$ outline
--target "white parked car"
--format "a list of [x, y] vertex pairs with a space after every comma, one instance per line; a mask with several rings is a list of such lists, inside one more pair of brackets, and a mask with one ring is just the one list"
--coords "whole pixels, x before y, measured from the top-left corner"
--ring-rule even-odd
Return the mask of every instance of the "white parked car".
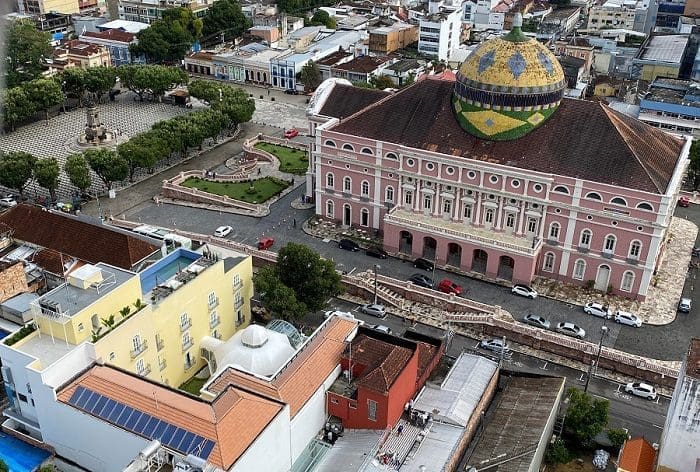
[[365, 304], [360, 307], [360, 311], [367, 314], [377, 317], [382, 318], [386, 317], [387, 313], [386, 314], [386, 309], [383, 305], [379, 304]]
[[522, 284], [515, 284], [512, 288], [511, 292], [518, 295], [532, 299], [536, 298], [538, 295], [537, 291], [526, 285]]
[[678, 306], [678, 311], [684, 313], [690, 313], [692, 304], [692, 300], [689, 298], [681, 298], [681, 299]]
[[214, 235], [214, 236], [219, 237], [225, 237], [230, 234], [233, 230], [234, 229], [230, 226], [220, 226], [215, 230]]
[[627, 312], [623, 311], [617, 311], [614, 316], [614, 320], [618, 323], [635, 327], [641, 327], [642, 323], [642, 319], [638, 316], [632, 313]]
[[17, 205], [17, 203], [15, 199], [11, 197], [2, 197], [4, 198], [0, 198], [0, 207], [4, 207], [8, 208], [13, 207]]
[[500, 353], [501, 351], [505, 352], [509, 351], [510, 348], [508, 344], [503, 342], [505, 341], [501, 338], [494, 338], [490, 339], [485, 339], [480, 342], [479, 347], [496, 352]]
[[383, 325], [371, 324], [367, 324], [366, 327], [378, 331], [388, 334], [392, 334], [392, 329], [387, 326]]
[[632, 382], [625, 385], [625, 392], [644, 398], [651, 400], [656, 400], [657, 394], [654, 387], [648, 384], [637, 382]]
[[584, 329], [573, 323], [569, 322], [561, 322], [557, 324], [556, 331], [560, 333], [582, 339], [585, 337], [586, 333]]
[[606, 306], [602, 305], [601, 303], [595, 302], [589, 302], [584, 305], [583, 309], [585, 313], [595, 316], [607, 319], [610, 319], [612, 316], [610, 309]]

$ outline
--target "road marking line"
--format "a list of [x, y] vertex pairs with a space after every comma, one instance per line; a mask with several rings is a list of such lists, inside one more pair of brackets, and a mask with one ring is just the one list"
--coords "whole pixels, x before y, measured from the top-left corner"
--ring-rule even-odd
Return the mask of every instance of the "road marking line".
[[653, 427], [655, 427], [659, 429], [663, 429], [663, 426], [655, 425], [657, 424], [652, 424]]

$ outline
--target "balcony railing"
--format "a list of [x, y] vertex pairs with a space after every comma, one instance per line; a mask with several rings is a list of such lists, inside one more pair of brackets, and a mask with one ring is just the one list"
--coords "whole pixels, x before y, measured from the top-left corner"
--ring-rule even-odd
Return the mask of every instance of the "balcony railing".
[[213, 300], [209, 300], [208, 307], [210, 310], [216, 308], [219, 304], [219, 297], [215, 297]]
[[242, 317], [237, 319], [236, 322], [236, 326], [239, 326], [245, 323], [245, 316]]
[[138, 375], [145, 377], [149, 375], [151, 372], [151, 368], [150, 364], [146, 364], [143, 368], [138, 371]]
[[604, 250], [601, 252], [601, 256], [604, 258], [608, 259], [612, 259], [613, 257], [613, 253], [609, 251]]
[[157, 351], [160, 351], [164, 349], [165, 345], [164, 341], [161, 339], [157, 339], [156, 341]]
[[180, 331], [183, 332], [190, 328], [192, 325], [192, 320], [190, 319], [188, 319], [183, 322], [181, 322], [180, 327]]
[[159, 361], [159, 371], [162, 371], [166, 369], [167, 367], [167, 361], [163, 359]]
[[238, 290], [242, 288], [243, 286], [243, 284], [241, 280], [239, 279], [234, 285], [234, 289]]
[[130, 351], [130, 355], [132, 359], [136, 358], [137, 357], [141, 354], [148, 348], [148, 344], [146, 340], [143, 340], [139, 343], [140, 344]]
[[190, 369], [194, 366], [194, 362], [185, 362], [184, 365], [184, 370], [187, 371]]
[[212, 318], [210, 320], [209, 325], [210, 329], [212, 329], [216, 327], [220, 324], [220, 317], [216, 316], [218, 317]]
[[193, 346], [193, 340], [190, 338], [187, 339], [187, 340], [182, 343], [182, 348], [183, 352], [186, 351]]
[[244, 301], [243, 299], [239, 299], [234, 302], [234, 308], [237, 309], [243, 306], [245, 302]]

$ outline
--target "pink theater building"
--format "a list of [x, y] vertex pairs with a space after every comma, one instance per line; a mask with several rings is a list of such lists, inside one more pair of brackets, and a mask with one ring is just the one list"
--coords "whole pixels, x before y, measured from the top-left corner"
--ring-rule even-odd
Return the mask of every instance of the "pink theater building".
[[324, 83], [309, 107], [310, 130], [316, 138], [307, 183], [309, 194], [314, 195], [317, 215], [342, 224], [375, 230], [382, 236], [386, 251], [435, 260], [437, 264], [485, 274], [487, 278], [527, 283], [536, 275], [577, 284], [592, 284], [596, 289], [643, 300], [660, 256], [686, 167], [690, 141], [678, 139], [598, 103], [563, 98], [564, 78], [558, 62], [543, 45], [523, 37], [516, 25], [510, 35], [484, 43], [461, 67], [455, 80], [426, 79], [394, 94], [368, 96], [368, 92], [334, 80]]

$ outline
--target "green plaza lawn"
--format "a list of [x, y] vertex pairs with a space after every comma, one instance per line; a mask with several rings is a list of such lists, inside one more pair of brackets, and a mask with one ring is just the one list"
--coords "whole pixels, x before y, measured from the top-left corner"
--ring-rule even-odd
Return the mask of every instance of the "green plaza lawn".
[[260, 142], [255, 145], [255, 147], [274, 155], [280, 162], [280, 166], [279, 170], [282, 172], [303, 175], [306, 173], [308, 166], [308, 161], [307, 154], [305, 151], [264, 142]]
[[275, 196], [291, 185], [289, 182], [272, 177], [267, 177], [247, 182], [217, 182], [196, 177], [191, 177], [184, 181], [181, 185], [190, 188], [195, 188], [202, 191], [222, 196], [228, 196], [229, 198], [250, 203], [262, 203]]

